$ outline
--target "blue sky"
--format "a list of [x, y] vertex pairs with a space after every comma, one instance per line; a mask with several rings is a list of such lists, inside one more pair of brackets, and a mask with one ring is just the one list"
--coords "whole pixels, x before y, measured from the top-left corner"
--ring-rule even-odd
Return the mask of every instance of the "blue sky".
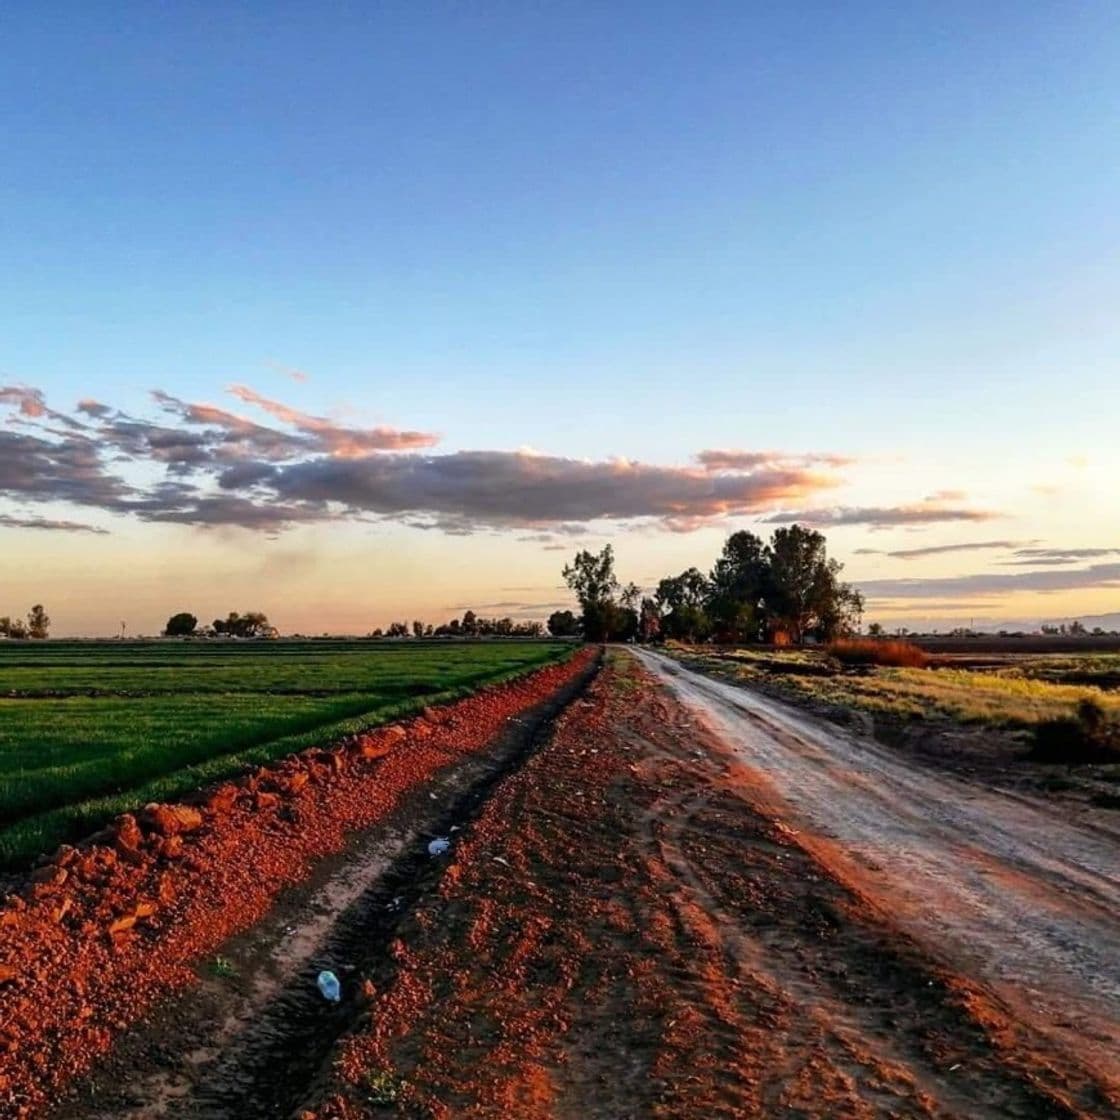
[[[843, 478], [845, 506], [906, 505], [947, 489], [1006, 519], [995, 536], [1098, 547], [1120, 543], [1117, 514], [1093, 515], [1116, 466], [1120, 153], [1114, 138], [1120, 87], [1120, 12], [1109, 4], [867, 4], [361, 5], [28, 5], [0, 16], [7, 57], [0, 79], [5, 145], [0, 181], [0, 384], [33, 386], [58, 410], [91, 396], [131, 415], [152, 414], [149, 390], [233, 409], [227, 386], [241, 383], [310, 415], [441, 434], [440, 451], [534, 449], [557, 456], [681, 465], [705, 447], [846, 453], [862, 462]], [[100, 524], [152, 559], [153, 615], [159, 615], [160, 556], [189, 538], [202, 566], [219, 562], [212, 529], [169, 529], [105, 511]], [[685, 534], [642, 530], [641, 557], [709, 559], [727, 525], [720, 521]], [[0, 529], [18, 554], [52, 559], [74, 541], [40, 529]], [[855, 554], [861, 529], [838, 531], [839, 552], [862, 579], [890, 577]], [[397, 553], [441, 547], [388, 525], [370, 547]], [[1109, 578], [1093, 597], [1061, 601], [1069, 610], [1120, 608]], [[494, 528], [467, 548], [480, 571], [493, 568]], [[322, 556], [327, 527], [301, 525], [288, 534]], [[971, 573], [980, 559], [964, 553], [929, 578]], [[975, 527], [947, 522], [924, 530], [954, 541]], [[527, 560], [545, 588], [556, 554]], [[331, 524], [361, 555], [364, 529]], [[1060, 509], [1037, 488], [1067, 487]], [[437, 608], [405, 594], [400, 608]]]

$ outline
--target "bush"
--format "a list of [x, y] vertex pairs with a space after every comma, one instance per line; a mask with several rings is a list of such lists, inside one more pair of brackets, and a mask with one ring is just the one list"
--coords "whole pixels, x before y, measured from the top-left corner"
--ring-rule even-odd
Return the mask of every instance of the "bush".
[[1096, 700], [1087, 698], [1079, 703], [1074, 716], [1045, 721], [1036, 726], [1032, 758], [1040, 762], [1065, 764], [1120, 763], [1120, 726]]
[[908, 642], [897, 640], [868, 639], [844, 639], [833, 642], [827, 648], [829, 653], [843, 664], [849, 666], [868, 666], [872, 665], [923, 668], [928, 665], [928, 656], [920, 647]]

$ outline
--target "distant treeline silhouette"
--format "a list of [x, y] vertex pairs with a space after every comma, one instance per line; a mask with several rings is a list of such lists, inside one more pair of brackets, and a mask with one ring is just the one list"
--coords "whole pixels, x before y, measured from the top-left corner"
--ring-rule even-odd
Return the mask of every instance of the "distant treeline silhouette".
[[730, 535], [710, 574], [693, 567], [661, 580], [652, 594], [646, 596], [634, 582], [622, 587], [615, 574], [613, 549], [608, 544], [597, 554], [583, 549], [563, 570], [563, 576], [579, 602], [581, 613], [557, 612], [548, 621], [553, 635], [577, 631], [590, 641], [654, 641], [665, 638], [692, 641], [801, 643], [807, 640], [829, 641], [858, 631], [864, 604], [862, 594], [840, 579], [842, 564], [828, 557], [825, 537], [820, 532], [797, 525], [776, 529], [767, 543], [747, 530]]

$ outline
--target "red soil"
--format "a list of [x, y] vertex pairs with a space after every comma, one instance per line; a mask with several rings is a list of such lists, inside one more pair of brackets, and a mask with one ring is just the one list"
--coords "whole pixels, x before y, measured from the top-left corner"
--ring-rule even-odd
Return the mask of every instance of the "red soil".
[[318, 860], [345, 847], [348, 834], [379, 822], [408, 794], [460, 756], [483, 749], [509, 718], [549, 697], [584, 668], [594, 652], [584, 650], [564, 664], [551, 666], [403, 724], [379, 729], [327, 750], [311, 750], [239, 782], [227, 782], [192, 804], [152, 806], [137, 816], [126, 815], [84, 847], [62, 849], [33, 875], [26, 889], [0, 906], [0, 1117], [27, 1117], [39, 1110], [65, 1082], [88, 1070], [119, 1033], [142, 1018], [160, 997], [195, 980], [193, 967], [230, 937], [262, 919], [281, 890], [306, 878]]
[[751, 778], [708, 731], [642, 672], [625, 663], [607, 668], [557, 722], [553, 740], [501, 786], [460, 841], [440, 883], [402, 926], [389, 958], [367, 981], [368, 1012], [337, 1052], [327, 1089], [302, 1120], [368, 1120], [389, 1114], [427, 1119], [516, 1117], [520, 1120], [752, 1117], [1076, 1117], [1108, 1115], [1116, 1102], [1008, 1029], [1007, 1016], [976, 986], [944, 970], [803, 848], [792, 830], [755, 809]]

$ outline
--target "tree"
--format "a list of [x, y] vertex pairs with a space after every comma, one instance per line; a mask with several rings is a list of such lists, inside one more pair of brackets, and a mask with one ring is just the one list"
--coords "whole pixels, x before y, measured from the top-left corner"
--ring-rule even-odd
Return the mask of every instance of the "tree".
[[598, 555], [584, 549], [578, 552], [572, 563], [563, 568], [563, 577], [582, 605], [589, 603], [600, 604], [612, 600], [619, 585], [614, 570], [614, 558], [612, 546], [607, 544]]
[[883, 625], [877, 622], [873, 622], [868, 625], [868, 635], [873, 638], [881, 638], [884, 634], [884, 630]]
[[549, 617], [547, 624], [550, 634], [556, 637], [572, 637], [578, 635], [580, 630], [579, 621], [571, 610], [554, 611]]
[[36, 604], [30, 610], [27, 617], [27, 635], [33, 639], [42, 640], [48, 638], [51, 621], [42, 604]]
[[217, 619], [212, 623], [214, 634], [240, 638], [277, 637], [277, 629], [272, 626], [264, 613], [251, 611], [242, 615], [235, 611], [231, 611], [225, 620]]
[[709, 594], [708, 582], [702, 573], [693, 566], [675, 577], [667, 577], [659, 582], [654, 598], [661, 612], [661, 630], [668, 637], [691, 641], [701, 640], [707, 637], [712, 629], [704, 607]]
[[582, 549], [570, 565], [564, 565], [563, 576], [569, 587], [576, 595], [582, 609], [582, 627], [584, 635], [589, 641], [603, 641], [611, 639], [613, 629], [620, 622], [613, 596], [618, 588], [618, 581], [615, 575], [613, 550], [608, 543], [598, 555]]
[[709, 578], [709, 592], [706, 607], [718, 640], [727, 641], [758, 641], [761, 636], [763, 616], [762, 604], [766, 594], [769, 572], [764, 543], [756, 535], [744, 530], [732, 534], [727, 540]]
[[466, 610], [462, 619], [461, 628], [463, 633], [468, 636], [477, 636], [479, 629], [477, 616], [473, 610]]
[[188, 612], [180, 612], [170, 617], [163, 632], [167, 637], [190, 636], [196, 632], [198, 622], [197, 617]]
[[8, 616], [0, 617], [0, 636], [16, 640], [22, 640], [28, 637], [27, 627], [23, 621], [19, 618], [13, 619]]
[[838, 561], [830, 561], [829, 566], [832, 579], [828, 592], [818, 609], [818, 621], [815, 634], [822, 640], [830, 641], [836, 638], [858, 633], [865, 603], [863, 594], [837, 578], [842, 567]]
[[771, 637], [785, 636], [794, 643], [802, 643], [807, 635], [828, 640], [854, 629], [862, 613], [863, 599], [861, 594], [839, 580], [842, 565], [828, 558], [823, 534], [796, 524], [775, 530], [766, 552], [768, 578], [765, 605]]
[[639, 618], [637, 610], [612, 603], [609, 607], [608, 624], [608, 634], [612, 640], [627, 642], [633, 641], [638, 636]]
[[639, 611], [638, 634], [639, 639], [644, 642], [652, 642], [658, 640], [661, 635], [661, 614], [655, 599], [646, 596], [641, 602]]
[[412, 632], [414, 637], [418, 639], [423, 638], [424, 634], [424, 625], [422, 621], [418, 620], [413, 620], [412, 625]]
[[622, 590], [620, 596], [620, 602], [624, 608], [635, 610], [639, 608], [642, 596], [642, 590], [634, 583], [630, 581]]

